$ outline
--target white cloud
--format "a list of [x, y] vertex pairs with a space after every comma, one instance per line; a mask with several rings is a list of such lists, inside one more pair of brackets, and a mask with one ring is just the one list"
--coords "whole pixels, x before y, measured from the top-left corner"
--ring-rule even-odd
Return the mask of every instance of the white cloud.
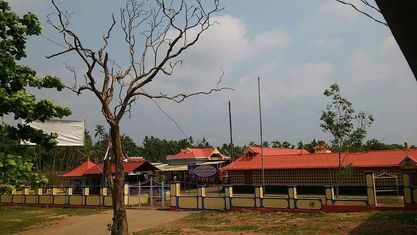
[[[289, 46], [291, 39], [289, 35], [283, 31], [278, 29], [274, 29], [262, 32], [250, 38], [247, 34], [246, 26], [240, 19], [227, 15], [215, 17], [213, 20], [217, 22], [212, 28], [205, 32], [196, 45], [189, 49], [182, 57], [185, 58], [183, 65], [179, 66], [172, 77], [160, 79], [151, 84], [153, 90], [157, 92], [162, 91], [172, 94], [185, 90], [189, 92], [200, 90], [206, 90], [216, 86], [223, 69], [225, 73], [223, 80], [224, 84], [231, 84], [229, 75], [244, 63], [254, 64], [252, 70], [256, 69], [255, 65], [258, 59], [268, 53], [273, 53], [279, 50], [283, 50]], [[231, 86], [236, 87], [232, 84]]]
[[[318, 8], [317, 15], [319, 18], [332, 21], [336, 19], [340, 20], [349, 21], [355, 20], [359, 15], [359, 13], [351, 7], [347, 5], [342, 4], [334, 0], [331, 0], [326, 2]], [[346, 2], [350, 2], [356, 6], [360, 9], [364, 6], [363, 5], [359, 0], [354, 0], [352, 1], [348, 1]]]
[[281, 47], [285, 47], [289, 45], [290, 42], [291, 44], [292, 39], [285, 32], [281, 30], [270, 30], [272, 31], [267, 31], [263, 32], [260, 34], [256, 35], [253, 42], [252, 43], [252, 50], [256, 50], [255, 54], [256, 53], [259, 53], [266, 50], [270, 50], [272, 48]]
[[402, 76], [408, 76], [409, 72], [409, 68], [393, 36], [387, 36], [380, 44], [375, 53], [369, 54], [362, 51], [355, 51], [351, 56], [349, 60], [351, 75], [351, 80], [356, 83], [360, 84], [372, 81], [381, 81], [389, 79], [395, 79]]
[[250, 76], [245, 76], [240, 79], [236, 89], [236, 93], [235, 95], [239, 97], [238, 101], [242, 107], [245, 104], [253, 103], [254, 95], [247, 95], [250, 94], [256, 94], [256, 78], [259, 74], [261, 78], [262, 96], [266, 106], [278, 105], [295, 99], [299, 99], [311, 97], [320, 96], [323, 90], [327, 87], [333, 76], [333, 64], [326, 62], [307, 62], [301, 65], [288, 68], [281, 62], [277, 61], [273, 61], [259, 68], [256, 72], [257, 73]]
[[316, 39], [311, 42], [311, 46], [316, 49], [325, 50], [332, 50], [337, 49], [339, 48], [342, 41], [340, 38], [319, 38], [317, 39]]

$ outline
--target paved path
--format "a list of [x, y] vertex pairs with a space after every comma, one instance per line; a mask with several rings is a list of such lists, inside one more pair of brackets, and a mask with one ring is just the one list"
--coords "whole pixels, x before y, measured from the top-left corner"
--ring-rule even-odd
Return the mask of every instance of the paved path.
[[[32, 234], [43, 235], [84, 235], [82, 234], [94, 235], [111, 234], [107, 229], [107, 224], [111, 223], [112, 219], [112, 210], [109, 210], [102, 213], [86, 216], [73, 216], [60, 220], [56, 223], [24, 231], [17, 234], [26, 235]], [[129, 228], [129, 232], [135, 232], [173, 221], [181, 218], [190, 214], [192, 212], [176, 211], [133, 209], [128, 209], [127, 211]]]

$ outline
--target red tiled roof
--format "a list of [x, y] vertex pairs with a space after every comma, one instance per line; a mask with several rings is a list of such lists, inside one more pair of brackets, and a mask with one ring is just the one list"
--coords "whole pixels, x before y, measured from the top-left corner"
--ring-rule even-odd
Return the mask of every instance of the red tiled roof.
[[[304, 149], [297, 149], [279, 148], [267, 147], [263, 147], [263, 154], [264, 156], [273, 155], [291, 155], [298, 154], [296, 155], [303, 154], [309, 154], [311, 153]], [[261, 147], [252, 146], [248, 148], [245, 153], [249, 152], [256, 153], [261, 153]]]
[[94, 163], [93, 162], [88, 160], [77, 167], [59, 176], [62, 177], [80, 177], [84, 175], [85, 173], [89, 171], [100, 170], [98, 166]]
[[178, 153], [174, 155], [171, 155], [167, 156], [167, 160], [172, 160], [189, 159], [202, 158], [206, 158], [210, 157], [215, 149], [216, 148], [187, 148], [185, 149], [180, 149], [182, 150]]
[[[90, 161], [86, 161], [79, 166], [59, 176], [64, 178], [69, 177], [81, 177], [87, 175], [95, 175], [102, 174], [103, 170], [103, 164], [96, 164]], [[141, 160], [143, 161], [135, 160], [137, 161], [132, 161], [124, 162], [124, 173], [128, 173], [132, 172], [147, 162], [146, 160]], [[112, 173], [115, 173], [115, 170], [114, 163], [111, 168]], [[153, 167], [156, 169], [158, 168]]]
[[[146, 162], [144, 161], [136, 161], [132, 162], [131, 161], [127, 162], [124, 162], [124, 172], [127, 173], [132, 172], [138, 168]], [[99, 168], [100, 168], [100, 172], [94, 171], [88, 172], [85, 174], [100, 174], [102, 173], [101, 169], [103, 169], [103, 164], [101, 163], [102, 164], [98, 164]], [[111, 167], [111, 172], [114, 173], [115, 173], [115, 166], [113, 163]]]
[[[277, 169], [308, 169], [339, 168], [339, 160], [338, 153], [318, 153], [320, 154], [294, 155], [264, 155], [264, 169], [270, 170]], [[380, 150], [376, 151], [372, 151], [355, 153], [348, 153], [350, 154], [343, 153], [344, 165], [351, 164], [355, 167], [369, 168], [392, 167], [399, 167], [405, 159], [409, 159], [417, 165], [417, 150]], [[221, 169], [225, 171], [244, 170], [257, 170], [261, 169], [261, 156], [258, 154], [253, 157], [249, 157], [244, 155], [230, 164]]]

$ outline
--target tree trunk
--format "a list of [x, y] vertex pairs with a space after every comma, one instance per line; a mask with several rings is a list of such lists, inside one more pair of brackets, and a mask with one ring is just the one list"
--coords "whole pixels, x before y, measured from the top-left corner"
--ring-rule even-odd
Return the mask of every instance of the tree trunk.
[[111, 136], [112, 144], [112, 151], [114, 155], [115, 177], [113, 181], [112, 190], [113, 218], [113, 222], [111, 232], [112, 235], [128, 235], [128, 227], [126, 211], [124, 203], [124, 169], [123, 162], [124, 154], [122, 149], [122, 145], [120, 131], [118, 122], [112, 124], [110, 124], [111, 128], [110, 132]]

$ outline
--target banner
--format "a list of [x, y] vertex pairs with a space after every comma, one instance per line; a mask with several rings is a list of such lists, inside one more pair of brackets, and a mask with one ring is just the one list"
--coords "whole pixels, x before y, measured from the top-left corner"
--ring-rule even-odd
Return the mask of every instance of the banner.
[[[84, 121], [74, 120], [64, 120], [54, 119], [44, 122], [36, 121], [26, 124], [30, 126], [35, 129], [39, 129], [44, 131], [46, 133], [55, 133], [59, 136], [56, 138], [57, 146], [84, 146], [84, 136], [85, 126]], [[36, 145], [28, 141], [22, 141], [21, 144], [28, 145]]]

